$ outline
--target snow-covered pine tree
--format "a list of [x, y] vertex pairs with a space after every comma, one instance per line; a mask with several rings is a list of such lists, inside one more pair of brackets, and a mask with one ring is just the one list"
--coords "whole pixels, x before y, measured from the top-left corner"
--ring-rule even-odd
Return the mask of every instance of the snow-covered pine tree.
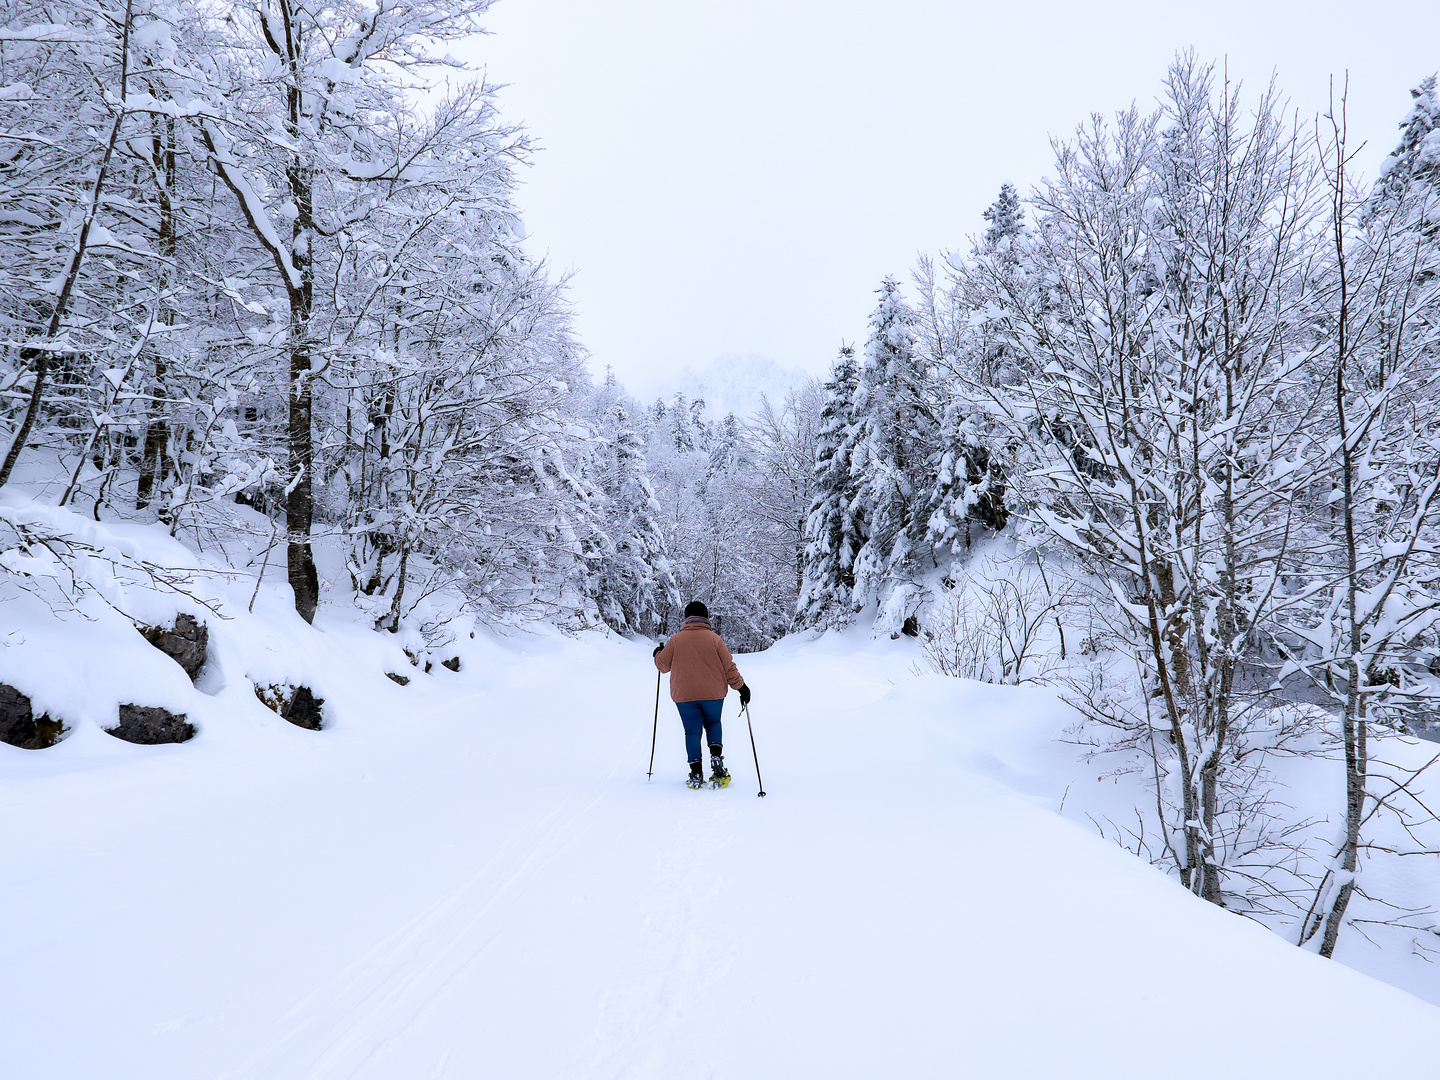
[[692, 408], [692, 404], [684, 393], [678, 392], [674, 395], [668, 411], [669, 428], [675, 452], [682, 455], [696, 450], [698, 444], [696, 426], [696, 415]]
[[696, 448], [709, 455], [711, 447], [711, 426], [705, 421], [706, 403], [703, 398], [695, 398], [690, 401], [689, 406], [691, 429], [694, 433]]
[[882, 624], [901, 623], [908, 614], [908, 589], [903, 586], [922, 557], [929, 514], [926, 498], [933, 484], [929, 471], [939, 433], [923, 358], [916, 348], [911, 325], [912, 315], [894, 278], [887, 277], [877, 291], [880, 299], [873, 312], [856, 394], [857, 437], [851, 463], [858, 503], [867, 526], [865, 540], [855, 559], [854, 602], [859, 606], [883, 604]]
[[1023, 207], [1013, 185], [1004, 183], [997, 199], [983, 214], [988, 224], [976, 255], [990, 263], [994, 280], [990, 287], [968, 297], [971, 308], [976, 311], [975, 336], [968, 355], [968, 375], [987, 387], [1001, 388], [1017, 383], [1023, 376], [1021, 356], [1008, 341], [1001, 325], [992, 313], [994, 306], [1024, 291], [1026, 253], [1025, 248], [1026, 233]]
[[708, 456], [709, 462], [707, 477], [733, 469], [738, 462], [741, 448], [741, 430], [739, 421], [732, 411], [727, 414], [717, 425], [711, 438]]
[[928, 494], [927, 540], [932, 544], [956, 554], [971, 547], [973, 524], [994, 533], [1004, 528], [1010, 515], [1005, 502], [1006, 476], [996, 446], [1003, 446], [1005, 436], [988, 415], [984, 402], [969, 396], [963, 383], [952, 387], [941, 421], [933, 484]]
[[1417, 232], [1433, 250], [1422, 253], [1418, 272], [1426, 278], [1440, 273], [1440, 265], [1436, 265], [1435, 256], [1440, 249], [1440, 95], [1435, 74], [1423, 79], [1412, 92], [1412, 107], [1402, 122], [1400, 142], [1381, 165], [1380, 173], [1362, 217], [1362, 223], [1368, 224], [1378, 216], [1401, 215], [1391, 229]]
[[1022, 201], [1013, 185], [1007, 181], [1003, 183], [995, 201], [982, 214], [988, 224], [983, 236], [983, 243], [988, 250], [999, 250], [1014, 237], [1020, 235], [1024, 226], [1024, 213]]
[[592, 593], [604, 622], [619, 632], [653, 635], [663, 631], [661, 615], [681, 602], [668, 554], [666, 540], [660, 519], [661, 513], [648, 472], [643, 443], [637, 433], [627, 404], [618, 401], [611, 409], [601, 432], [604, 441], [603, 464], [598, 478], [605, 496], [603, 553], [592, 569]]
[[[1394, 335], [1394, 345], [1401, 350], [1418, 340], [1431, 366], [1440, 363], [1440, 347], [1433, 341], [1440, 326], [1440, 299], [1431, 287], [1440, 277], [1440, 91], [1433, 73], [1411, 91], [1413, 105], [1402, 122], [1400, 142], [1382, 164], [1379, 176], [1358, 215], [1359, 230], [1356, 239], [1365, 264], [1383, 265], [1387, 288], [1374, 298], [1380, 305], [1374, 313]], [[1370, 375], [1384, 383], [1387, 373], [1384, 362]], [[1391, 267], [1403, 268], [1404, 274], [1396, 274]]]
[[855, 411], [859, 372], [853, 347], [843, 346], [824, 386], [825, 402], [820, 413], [813, 466], [815, 489], [805, 520], [805, 543], [797, 613], [803, 625], [814, 627], [843, 624], [853, 612], [854, 561], [865, 540], [865, 520], [859, 515], [858, 486], [850, 465], [858, 433]]
[[[1023, 376], [1022, 356], [1009, 340], [999, 312], [1020, 293], [1025, 234], [1023, 206], [1013, 186], [1005, 182], [995, 202], [983, 212], [988, 225], [968, 262], [957, 252], [947, 257], [952, 274], [949, 305], [963, 313], [944, 355], [927, 356], [931, 370], [944, 375], [940, 396], [944, 401], [933, 465], [934, 482], [928, 494], [928, 541], [955, 554], [970, 547], [974, 525], [996, 532], [1004, 528], [1010, 514], [1005, 501], [1008, 484], [1005, 465], [1011, 440], [1007, 424], [1014, 384]], [[975, 264], [983, 264], [985, 273], [975, 273]]]

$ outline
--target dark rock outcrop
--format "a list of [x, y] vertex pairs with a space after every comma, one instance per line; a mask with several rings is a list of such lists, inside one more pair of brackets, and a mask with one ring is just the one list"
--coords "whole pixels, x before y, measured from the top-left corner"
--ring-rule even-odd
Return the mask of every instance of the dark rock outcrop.
[[208, 642], [208, 627], [190, 615], [182, 613], [177, 615], [175, 624], [173, 628], [143, 626], [138, 628], [147, 641], [179, 664], [193, 683], [198, 677], [204, 664]]
[[391, 672], [387, 672], [386, 677], [399, 685], [404, 686], [408, 685], [410, 681], [409, 677]]
[[59, 741], [63, 733], [63, 724], [43, 714], [38, 718], [34, 717], [30, 698], [13, 687], [0, 682], [0, 741], [25, 749], [43, 749], [52, 746]]
[[296, 689], [286, 713], [281, 714], [292, 724], [312, 730], [320, 730], [322, 726], [322, 707], [325, 699], [316, 698], [308, 687], [302, 686]]
[[185, 714], [174, 714], [163, 708], [130, 704], [121, 704], [118, 711], [119, 719], [117, 726], [106, 729], [107, 733], [128, 742], [147, 745], [184, 742], [194, 737], [197, 729], [187, 721]]
[[274, 684], [263, 686], [256, 684], [255, 691], [257, 698], [269, 708], [291, 723], [310, 730], [322, 729], [324, 699], [316, 697], [308, 687]]
[[442, 666], [454, 672], [459, 672], [461, 665], [460, 657], [456, 656], [441, 662]]

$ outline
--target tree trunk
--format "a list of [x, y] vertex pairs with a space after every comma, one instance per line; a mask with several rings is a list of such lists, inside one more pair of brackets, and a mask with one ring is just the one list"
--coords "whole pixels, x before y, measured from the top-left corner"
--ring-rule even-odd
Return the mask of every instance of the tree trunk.
[[[296, 610], [307, 623], [313, 622], [319, 598], [318, 576], [310, 542], [314, 512], [313, 485], [313, 440], [311, 319], [313, 308], [314, 173], [311, 167], [298, 155], [291, 158], [285, 173], [296, 213], [291, 232], [290, 256], [300, 280], [288, 288], [291, 312], [288, 427], [290, 487], [286, 502], [288, 579], [294, 593]], [[292, 78], [287, 97], [289, 134], [298, 141], [304, 132], [304, 102], [300, 81], [302, 55], [297, 24], [286, 34]], [[289, 8], [285, 7], [286, 22], [290, 25]]]
[[[163, 358], [157, 354], [154, 363], [155, 392], [151, 407], [151, 418], [148, 423], [142, 454], [141, 469], [137, 480], [136, 509], [143, 509], [149, 506], [157, 486], [162, 490], [173, 464], [168, 451], [169, 437], [169, 424], [160, 407], [161, 391], [168, 368]], [[162, 509], [161, 520], [167, 520], [166, 513]]]
[[803, 591], [804, 579], [805, 551], [806, 544], [805, 535], [805, 517], [803, 513], [799, 520], [797, 528], [797, 542], [795, 562], [796, 584], [797, 597]]
[[397, 634], [400, 627], [402, 615], [402, 605], [407, 575], [409, 547], [408, 543], [403, 543], [401, 547], [401, 551], [396, 588], [388, 618], [390, 619], [389, 631]]
[[292, 481], [286, 502], [288, 579], [294, 593], [296, 610], [306, 622], [313, 622], [319, 599], [318, 575], [310, 542], [314, 508], [312, 478], [313, 454], [310, 352], [303, 338], [304, 328], [296, 326], [292, 312], [292, 332], [297, 338], [290, 355], [289, 448], [289, 467]]
[[1332, 955], [1354, 885], [1365, 784], [1364, 735], [1364, 705], [1361, 693], [1363, 634], [1359, 612], [1358, 591], [1360, 587], [1355, 519], [1357, 463], [1347, 416], [1345, 369], [1349, 345], [1348, 325], [1349, 309], [1348, 270], [1344, 240], [1344, 150], [1337, 154], [1332, 223], [1338, 270], [1339, 306], [1336, 323], [1336, 359], [1334, 393], [1341, 456], [1342, 510], [1346, 572], [1345, 616], [1347, 624], [1346, 645], [1349, 651], [1347, 692], [1342, 723], [1346, 766], [1346, 835], [1339, 854], [1343, 880], [1327, 917], [1320, 953], [1327, 958]]
[[[21, 361], [27, 363], [33, 363], [35, 367], [35, 378], [25, 415], [0, 468], [0, 487], [7, 483], [22, 449], [27, 443], [38, 412], [49, 365], [48, 355], [43, 349], [26, 348], [21, 350]], [[46, 336], [53, 337], [53, 331]]]
[[[1365, 721], [1362, 715], [1352, 714], [1347, 701], [1344, 731], [1346, 766], [1346, 832], [1340, 855], [1340, 869], [1343, 880], [1332, 906], [1326, 918], [1320, 953], [1324, 957], [1332, 957], [1348, 904], [1355, 887], [1355, 874], [1358, 867], [1358, 843], [1364, 804], [1366, 774], [1365, 749]], [[1358, 695], [1353, 688], [1347, 696], [1359, 706]], [[1352, 664], [1351, 676], [1358, 674]]]
[[[163, 491], [172, 463], [168, 450], [170, 432], [165, 410], [167, 364], [162, 353], [156, 349], [154, 356], [154, 378], [140, 471], [137, 480], [136, 509], [149, 507], [157, 485]], [[165, 295], [169, 281], [169, 267], [176, 253], [177, 233], [171, 194], [176, 176], [175, 141], [175, 121], [171, 116], [160, 121], [161, 129], [152, 135], [152, 162], [158, 183], [159, 222], [157, 232], [157, 249], [163, 260], [161, 290]], [[175, 317], [173, 306], [166, 301], [160, 319], [166, 325], [174, 325]], [[168, 517], [162, 510], [161, 521]]]

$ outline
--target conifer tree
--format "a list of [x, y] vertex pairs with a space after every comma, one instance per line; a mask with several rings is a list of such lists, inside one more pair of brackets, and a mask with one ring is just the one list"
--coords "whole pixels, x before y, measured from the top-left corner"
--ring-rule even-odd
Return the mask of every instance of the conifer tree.
[[675, 451], [679, 454], [686, 454], [696, 450], [695, 426], [692, 406], [683, 392], [677, 392], [674, 396], [669, 412], [670, 426]]
[[1440, 237], [1440, 167], [1440, 94], [1437, 90], [1437, 76], [1432, 74], [1421, 81], [1417, 88], [1411, 90], [1412, 107], [1400, 125], [1402, 134], [1399, 144], [1382, 165], [1368, 211], [1372, 215], [1386, 206], [1399, 203], [1420, 186], [1429, 197], [1413, 200], [1417, 204], [1410, 211], [1415, 217], [1414, 222], [1432, 239]]
[[715, 474], [733, 469], [738, 462], [741, 434], [739, 422], [733, 412], [727, 414], [717, 427], [713, 439], [709, 452], [709, 466], [707, 477]]
[[929, 493], [928, 541], [957, 554], [972, 544], [972, 526], [978, 524], [994, 532], [1004, 528], [1010, 514], [1005, 503], [1007, 484], [1002, 462], [1006, 455], [1006, 433], [994, 414], [1009, 394], [1007, 387], [1021, 378], [1023, 365], [997, 313], [1018, 291], [1025, 235], [1023, 206], [1013, 186], [1006, 182], [983, 216], [989, 224], [972, 257], [987, 264], [988, 276], [961, 273], [958, 291], [965, 295], [965, 306], [971, 314], [967, 332], [955, 347], [954, 379], [947, 385], [934, 464], [934, 483]]
[[864, 541], [863, 520], [857, 516], [857, 488], [850, 466], [856, 435], [854, 404], [858, 383], [858, 370], [853, 347], [843, 346], [824, 387], [826, 402], [821, 412], [815, 460], [816, 492], [806, 519], [802, 585], [798, 602], [798, 614], [803, 624], [816, 627], [843, 620], [849, 612], [854, 579], [854, 559]]
[[593, 590], [602, 617], [610, 627], [623, 632], [655, 633], [662, 608], [672, 608], [679, 603], [679, 595], [667, 550], [660, 510], [649, 475], [643, 446], [624, 403], [616, 403], [611, 414], [603, 482], [607, 505], [605, 555], [600, 561]]
[[[1367, 243], [1383, 242], [1393, 248], [1394, 257], [1412, 267], [1410, 286], [1420, 288], [1440, 277], [1440, 93], [1433, 73], [1412, 90], [1412, 106], [1401, 124], [1401, 141], [1384, 162], [1361, 218], [1362, 232], [1370, 237]], [[1415, 313], [1424, 328], [1437, 323], [1436, 312], [1423, 310]], [[1397, 302], [1410, 303], [1410, 297], [1391, 297]]]
[[861, 605], [879, 601], [913, 563], [925, 538], [930, 457], [937, 440], [938, 426], [928, 398], [925, 365], [917, 350], [911, 326], [912, 317], [895, 280], [887, 276], [878, 291], [880, 299], [870, 319], [870, 331], [856, 397], [858, 435], [851, 465], [867, 527], [866, 540], [855, 560], [855, 601]]
[[983, 236], [985, 247], [991, 251], [1000, 249], [1023, 231], [1024, 221], [1021, 201], [1013, 185], [1005, 181], [996, 200], [982, 215], [989, 224]]
[[1023, 374], [1020, 357], [1008, 340], [1000, 320], [987, 312], [1002, 305], [1022, 292], [1025, 230], [1023, 207], [1013, 186], [1005, 182], [996, 200], [983, 214], [988, 224], [975, 256], [991, 264], [993, 287], [980, 289], [970, 299], [971, 305], [981, 317], [975, 322], [975, 337], [970, 350], [968, 374], [986, 388], [999, 388], [1019, 381]]
[[934, 481], [929, 493], [930, 514], [927, 523], [927, 538], [933, 545], [947, 547], [956, 554], [972, 544], [972, 524], [978, 524], [993, 532], [1003, 529], [1010, 515], [1005, 503], [1006, 481], [999, 455], [991, 447], [1003, 439], [978, 403], [957, 392], [946, 404], [941, 426]]

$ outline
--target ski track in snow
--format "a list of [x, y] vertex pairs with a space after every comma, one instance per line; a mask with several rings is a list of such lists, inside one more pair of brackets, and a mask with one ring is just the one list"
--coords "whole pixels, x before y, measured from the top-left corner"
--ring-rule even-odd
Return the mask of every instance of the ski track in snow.
[[[645, 649], [618, 643], [559, 643], [518, 656], [492, 646], [489, 660], [420, 684], [400, 742], [391, 716], [314, 733], [275, 728], [224, 759], [202, 740], [21, 787], [11, 801], [26, 812], [27, 838], [8, 860], [28, 886], [0, 895], [0, 915], [22, 926], [32, 896], [52, 897], [52, 926], [2, 950], [0, 1076], [41, 1080], [100, 1077], [154, 1080], [413, 1080], [425, 1077], [741, 1078], [762, 1077], [1213, 1077], [1215, 1058], [1183, 1052], [1192, 1031], [1216, 1034], [1226, 1077], [1346, 1076], [1428, 1064], [1440, 1012], [1394, 989], [1292, 948], [1260, 928], [1198, 902], [1150, 868], [1049, 812], [1057, 798], [1024, 791], [1029, 763], [992, 737], [966, 742], [968, 726], [1051, 706], [1043, 695], [911, 677], [912, 645], [825, 641], [737, 659], [756, 690], [754, 721], [770, 797], [757, 800], [748, 737], [732, 696], [724, 719], [732, 785], [721, 792], [684, 789], [681, 725], [663, 700], [655, 781], [644, 780], [654, 682]], [[1360, 1045], [1337, 1037], [1342, 1009], [1350, 1029], [1378, 1033]], [[127, 807], [124, 824], [106, 821], [106, 806]]]
[[293, 1068], [297, 1050], [303, 1058], [306, 1041], [319, 1041], [323, 1051], [303, 1068], [305, 1076], [358, 1075], [371, 1060], [395, 1046], [435, 1002], [472, 971], [500, 932], [487, 926], [487, 918], [499, 902], [574, 839], [568, 832], [600, 799], [599, 795], [577, 810], [570, 809], [580, 799], [573, 797], [510, 837], [501, 853], [487, 862], [461, 887], [450, 892], [361, 957], [329, 983], [298, 1002], [284, 1015], [285, 1032], [258, 1058], [237, 1071], [220, 1074], [218, 1080], [273, 1076], [278, 1068]]

